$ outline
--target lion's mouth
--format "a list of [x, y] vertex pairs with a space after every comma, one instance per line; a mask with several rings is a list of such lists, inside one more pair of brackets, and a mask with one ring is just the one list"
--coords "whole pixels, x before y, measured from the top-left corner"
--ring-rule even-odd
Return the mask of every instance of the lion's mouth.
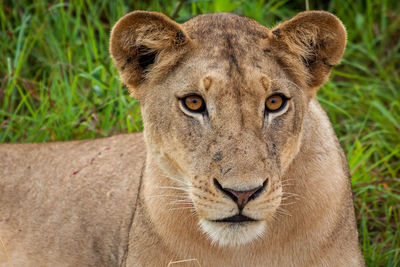
[[255, 219], [245, 216], [241, 214], [238, 214], [236, 215], [222, 219], [216, 220], [213, 221], [216, 222], [222, 222], [237, 223], [253, 221], [257, 221]]

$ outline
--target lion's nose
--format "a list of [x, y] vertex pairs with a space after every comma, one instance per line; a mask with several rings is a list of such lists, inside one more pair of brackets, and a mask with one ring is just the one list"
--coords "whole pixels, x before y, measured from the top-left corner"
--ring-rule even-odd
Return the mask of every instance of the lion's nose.
[[214, 185], [220, 190], [228, 196], [237, 203], [238, 206], [240, 211], [244, 208], [244, 207], [250, 200], [254, 199], [260, 195], [260, 194], [264, 189], [266, 185], [268, 180], [265, 180], [262, 186], [257, 187], [252, 189], [243, 191], [239, 191], [228, 188], [223, 188], [219, 182], [215, 179], [214, 180]]

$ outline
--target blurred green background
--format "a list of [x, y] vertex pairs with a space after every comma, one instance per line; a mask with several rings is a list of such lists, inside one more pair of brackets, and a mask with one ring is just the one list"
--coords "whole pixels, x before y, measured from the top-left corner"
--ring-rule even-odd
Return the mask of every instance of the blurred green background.
[[[180, 1], [74, 1], [1, 1], [0, 16], [1, 23], [0, 36], [0, 142], [41, 142], [102, 137], [120, 133], [140, 131], [142, 126], [138, 102], [130, 97], [122, 85], [108, 53], [108, 40], [111, 27], [124, 14], [135, 9], [161, 11], [181, 23], [198, 14], [212, 12], [232, 12], [250, 17], [267, 26], [272, 26], [306, 9], [306, 1], [257, 0], [249, 1], [206, 1], [202, 0]], [[350, 165], [361, 246], [368, 266], [400, 266], [400, 54], [400, 5], [398, 1], [374, 1], [330, 0], [332, 1], [309, 1], [309, 9], [322, 9], [336, 14], [346, 25], [348, 32], [348, 45], [342, 64], [334, 68], [330, 81], [321, 89], [318, 97], [329, 116], [346, 154]]]

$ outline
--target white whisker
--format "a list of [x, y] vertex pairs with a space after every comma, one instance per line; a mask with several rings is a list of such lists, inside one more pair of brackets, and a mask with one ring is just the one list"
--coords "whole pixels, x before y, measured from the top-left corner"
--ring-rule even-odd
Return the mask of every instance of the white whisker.
[[170, 208], [169, 211], [186, 210], [190, 210], [194, 211], [196, 210], [192, 207], [179, 207], [177, 208]]
[[174, 207], [183, 207], [194, 208], [192, 204], [190, 203], [167, 203], [167, 206]]
[[295, 193], [286, 192], [282, 192], [282, 195], [286, 197], [286, 196], [301, 197], [301, 196]]
[[296, 202], [289, 202], [287, 203], [282, 203], [278, 206], [287, 206], [292, 205], [298, 203]]
[[185, 181], [181, 180], [178, 179], [170, 176], [164, 175], [163, 175], [164, 177], [169, 179], [173, 181], [175, 181], [182, 184], [187, 187], [190, 187], [191, 185], [191, 184]]
[[278, 207], [278, 209], [276, 211], [277, 213], [289, 216], [293, 216], [288, 211], [280, 207]]
[[166, 186], [160, 186], [157, 188], [164, 189], [170, 189], [183, 191], [189, 193], [190, 193], [189, 189], [187, 188], [180, 187]]
[[169, 204], [189, 204], [193, 205], [193, 202], [187, 199], [183, 200], [183, 199], [181, 200], [175, 200], [168, 203]]
[[181, 198], [183, 197], [184, 198], [191, 196], [190, 195], [189, 193], [184, 193], [178, 192], [175, 194], [159, 195], [155, 195], [149, 196], [150, 200], [152, 198]]

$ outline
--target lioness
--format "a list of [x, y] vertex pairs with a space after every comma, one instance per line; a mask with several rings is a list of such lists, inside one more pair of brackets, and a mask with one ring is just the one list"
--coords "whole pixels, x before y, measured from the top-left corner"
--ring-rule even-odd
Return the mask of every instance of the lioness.
[[330, 13], [320, 11], [304, 12], [270, 30], [249, 18], [223, 13], [198, 16], [180, 25], [160, 13], [137, 11], [122, 17], [113, 28], [110, 40], [110, 51], [122, 78], [134, 97], [140, 100], [145, 132], [94, 140], [17, 145], [3, 144], [0, 148], [0, 266], [130, 266], [163, 266], [174, 264], [199, 266], [364, 266], [358, 241], [348, 168], [345, 157], [329, 121], [316, 98], [316, 92], [327, 79], [333, 66], [339, 63], [345, 49], [346, 31], [340, 20]]

